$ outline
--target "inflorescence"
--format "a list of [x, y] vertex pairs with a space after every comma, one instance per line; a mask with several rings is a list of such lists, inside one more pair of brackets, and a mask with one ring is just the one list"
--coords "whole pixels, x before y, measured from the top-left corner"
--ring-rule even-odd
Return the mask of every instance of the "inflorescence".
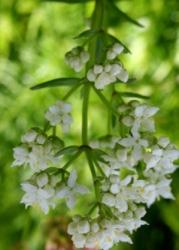
[[[95, 198], [90, 212], [84, 215], [76, 215], [68, 227], [68, 232], [72, 237], [74, 244], [77, 248], [91, 248], [108, 249], [118, 242], [125, 242], [132, 243], [131, 236], [134, 231], [141, 226], [147, 224], [143, 219], [146, 211], [155, 201], [161, 198], [170, 199], [174, 199], [170, 186], [171, 182], [171, 175], [177, 168], [175, 161], [179, 159], [179, 152], [173, 144], [165, 137], [156, 138], [155, 131], [154, 115], [158, 112], [159, 108], [143, 104], [135, 100], [127, 103], [125, 102], [119, 105], [115, 113], [121, 129], [120, 135], [109, 135], [99, 139], [93, 139], [85, 150], [77, 146], [72, 153], [72, 160], [64, 164], [65, 147], [63, 141], [54, 133], [50, 134], [46, 129], [42, 130], [38, 128], [30, 129], [21, 139], [21, 145], [14, 149], [14, 159], [13, 166], [24, 166], [31, 169], [32, 177], [27, 181], [22, 184], [22, 188], [25, 193], [21, 201], [26, 207], [34, 205], [38, 205], [47, 214], [50, 208], [55, 208], [60, 199], [65, 199], [66, 204], [70, 209], [74, 207], [78, 198], [85, 194], [84, 199], [95, 189]], [[124, 51], [124, 47], [120, 43], [115, 43], [106, 51], [106, 58], [103, 64], [94, 64], [86, 73], [86, 80], [94, 84], [95, 89], [103, 89], [108, 85], [112, 84], [118, 81], [127, 82], [129, 77], [126, 70], [118, 60], [118, 56]], [[72, 121], [71, 108], [71, 104], [60, 100], [49, 108], [45, 115], [47, 122], [47, 127], [52, 129], [53, 133], [56, 126], [61, 126], [61, 130], [65, 133], [69, 131]], [[90, 153], [93, 170], [93, 184], [95, 188], [77, 184], [78, 175], [77, 170], [71, 168], [73, 165], [73, 160], [79, 156], [81, 152], [86, 150]], [[91, 57], [82, 47], [76, 47], [66, 54], [65, 60], [75, 71], [79, 72]]]

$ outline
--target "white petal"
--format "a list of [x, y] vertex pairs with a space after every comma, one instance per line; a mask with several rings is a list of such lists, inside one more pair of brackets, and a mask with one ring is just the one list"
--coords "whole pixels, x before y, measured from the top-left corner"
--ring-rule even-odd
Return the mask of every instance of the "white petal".
[[117, 194], [116, 201], [116, 205], [115, 205], [117, 209], [121, 212], [126, 212], [128, 209], [128, 205], [126, 201], [127, 200], [124, 200], [120, 195], [118, 196]]
[[95, 87], [98, 89], [102, 89], [107, 85], [113, 82], [115, 82], [116, 79], [108, 73], [104, 72], [102, 72], [97, 78], [95, 81]]
[[117, 64], [112, 64], [111, 67], [112, 65], [110, 72], [111, 75], [116, 76], [120, 73], [122, 69], [121, 65]]
[[68, 234], [73, 235], [76, 233], [77, 233], [77, 223], [75, 222], [71, 222], [68, 226], [67, 230]]
[[103, 66], [101, 65], [94, 65], [94, 69], [93, 70], [95, 75], [102, 73], [103, 69]]
[[143, 116], [146, 109], [146, 105], [140, 105], [136, 107], [134, 111], [134, 115], [137, 117], [139, 117]]
[[90, 82], [94, 82], [96, 79], [96, 75], [92, 69], [90, 69], [87, 74], [87, 78]]
[[49, 211], [49, 206], [48, 201], [44, 200], [41, 200], [39, 203], [39, 205], [45, 214], [47, 214]]
[[67, 184], [70, 188], [73, 188], [75, 185], [77, 177], [77, 173], [75, 169], [73, 169], [70, 174], [68, 179]]
[[159, 108], [155, 107], [147, 107], [145, 111], [145, 117], [150, 117], [154, 115], [158, 112]]
[[112, 184], [110, 188], [110, 192], [113, 194], [117, 194], [119, 191], [119, 185], [117, 184]]
[[128, 138], [124, 138], [119, 141], [119, 144], [125, 147], [130, 147], [134, 146], [135, 142], [135, 139], [132, 137], [126, 137]]
[[137, 143], [134, 147], [133, 151], [132, 152], [132, 157], [137, 161], [141, 159], [142, 157], [142, 149], [140, 145], [138, 144]]
[[84, 235], [78, 234], [76, 234], [72, 236], [72, 239], [76, 248], [83, 248], [85, 245], [86, 240]]
[[41, 187], [45, 186], [48, 182], [48, 175], [45, 173], [43, 173], [37, 176], [37, 183], [39, 187]]
[[74, 189], [75, 191], [76, 192], [81, 194], [85, 194], [90, 192], [89, 191], [87, 187], [80, 185], [76, 185]]
[[127, 242], [131, 244], [132, 244], [132, 240], [131, 239], [128, 235], [121, 232], [119, 232], [117, 238], [118, 242]]
[[90, 225], [88, 221], [87, 220], [83, 220], [79, 222], [78, 221], [77, 227], [78, 233], [81, 234], [85, 234], [89, 232], [90, 230]]
[[116, 43], [112, 46], [114, 47], [112, 48], [114, 52], [118, 54], [118, 55], [121, 54], [124, 49], [124, 46], [118, 43]]
[[38, 189], [38, 196], [44, 198], [44, 199], [48, 199], [48, 198], [52, 197], [52, 192], [48, 190], [43, 189], [39, 188], [41, 189]]
[[132, 117], [128, 116], [124, 117], [123, 117], [122, 121], [124, 125], [128, 126], [126, 127], [131, 127], [133, 125], [133, 121], [134, 122]]
[[56, 190], [56, 197], [58, 198], [62, 198], [66, 197], [69, 193], [69, 188], [64, 186], [59, 188]]
[[107, 205], [111, 207], [113, 207], [115, 204], [115, 196], [109, 193], [108, 193], [104, 194], [104, 195], [102, 199], [102, 202]]
[[123, 82], [127, 82], [129, 78], [128, 73], [125, 69], [121, 69], [120, 73], [117, 75], [117, 78]]
[[27, 182], [21, 184], [22, 190], [28, 193], [33, 193], [37, 191], [37, 187]]
[[67, 205], [69, 208], [73, 208], [76, 202], [75, 198], [73, 193], [71, 194], [70, 195], [66, 197], [66, 201]]
[[160, 137], [158, 141], [158, 145], [164, 148], [167, 147], [170, 142], [169, 138], [165, 137]]

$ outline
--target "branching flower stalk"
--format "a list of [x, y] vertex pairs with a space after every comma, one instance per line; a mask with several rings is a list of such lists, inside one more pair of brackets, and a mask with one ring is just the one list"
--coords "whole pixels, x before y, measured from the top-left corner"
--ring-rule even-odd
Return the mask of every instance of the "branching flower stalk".
[[[88, 193], [94, 192], [94, 200], [86, 214], [75, 215], [68, 227], [68, 232], [71, 236], [76, 248], [110, 249], [114, 244], [121, 242], [132, 243], [131, 237], [133, 232], [141, 226], [147, 224], [143, 219], [147, 208], [160, 198], [170, 199], [174, 198], [171, 191], [171, 175], [177, 168], [176, 162], [179, 158], [179, 152], [173, 144], [165, 137], [157, 138], [155, 134], [155, 125], [153, 117], [159, 109], [141, 102], [137, 100], [145, 97], [138, 94], [126, 92], [119, 92], [115, 89], [116, 84], [129, 83], [128, 73], [119, 59], [120, 54], [129, 50], [119, 40], [108, 33], [104, 28], [104, 17], [108, 7], [117, 8], [113, 2], [108, 0], [96, 0], [90, 29], [83, 32], [76, 38], [81, 39], [86, 39], [85, 45], [76, 47], [65, 54], [65, 62], [77, 72], [81, 71], [85, 67], [84, 78], [77, 78], [73, 77], [56, 79], [43, 83], [32, 88], [37, 89], [47, 87], [67, 86], [70, 88], [62, 100], [58, 100], [54, 105], [50, 106], [45, 115], [46, 122], [44, 129], [32, 128], [21, 138], [21, 145], [14, 148], [14, 159], [13, 166], [24, 166], [30, 169], [32, 174], [29, 180], [21, 184], [25, 193], [21, 201], [26, 207], [36, 205], [40, 207], [44, 213], [48, 213], [50, 209], [55, 208], [59, 200], [65, 200], [67, 207], [71, 209], [75, 206], [79, 196], [83, 196], [84, 200], [88, 198]], [[73, 119], [71, 114], [72, 106], [67, 100], [79, 88], [83, 89], [82, 104], [82, 116], [81, 145], [72, 145], [66, 146], [64, 141], [58, 135], [56, 128], [60, 126], [63, 133], [68, 133]], [[88, 121], [89, 96], [93, 90], [108, 112], [107, 134], [100, 138], [89, 138]], [[78, 175], [75, 167], [76, 161], [84, 153], [86, 161], [83, 165], [88, 164], [92, 178], [92, 185], [88, 187], [77, 184]], [[110, 88], [110, 102], [103, 92], [103, 88]], [[138, 23], [123, 13], [127, 20], [135, 24]], [[133, 97], [134, 101], [126, 102], [125, 97]]]

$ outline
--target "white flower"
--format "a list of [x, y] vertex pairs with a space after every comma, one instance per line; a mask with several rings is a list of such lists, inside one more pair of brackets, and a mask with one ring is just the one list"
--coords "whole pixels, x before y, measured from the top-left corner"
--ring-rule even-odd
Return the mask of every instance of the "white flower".
[[153, 116], [157, 113], [159, 109], [156, 107], [152, 107], [145, 105], [138, 105], [134, 110], [134, 116], [135, 118], [131, 131], [133, 135], [133, 136], [138, 137], [139, 135], [139, 131], [146, 132], [153, 132], [155, 131], [155, 127], [154, 122], [152, 118], [152, 116]]
[[108, 60], [112, 60], [114, 59], [123, 52], [124, 48], [121, 44], [117, 43], [115, 43], [107, 52], [107, 58]]
[[[39, 172], [46, 169], [51, 165], [52, 166], [58, 162], [60, 158], [55, 156], [55, 155], [61, 146], [62, 145], [56, 145], [52, 138], [48, 139], [46, 135], [41, 134], [41, 132], [36, 134], [31, 132], [34, 130], [30, 130], [32, 131], [26, 133], [22, 140], [24, 143], [20, 146], [13, 149], [14, 153], [13, 152], [14, 159], [13, 166], [28, 166], [32, 169], [33, 173], [38, 172]], [[32, 134], [34, 135], [36, 136], [32, 136]]]
[[158, 145], [162, 147], [162, 148], [166, 148], [169, 144], [170, 142], [169, 138], [165, 137], [160, 137], [158, 140]]
[[81, 71], [84, 66], [88, 61], [90, 57], [88, 52], [86, 51], [81, 47], [76, 47], [74, 48], [70, 51], [66, 53], [65, 58], [65, 62], [72, 68], [77, 72]]
[[45, 174], [41, 174], [43, 175], [39, 175], [36, 180], [37, 184], [32, 184], [29, 182], [22, 183], [22, 188], [25, 193], [23, 197], [22, 198], [21, 203], [23, 203], [27, 206], [26, 207], [34, 205], [38, 205], [42, 209], [45, 214], [47, 214], [49, 210], [49, 207], [54, 207], [55, 205], [53, 201], [54, 193], [55, 195], [55, 190], [47, 184], [48, 184], [48, 176]]
[[168, 179], [159, 175], [157, 181], [154, 179], [143, 181], [145, 180], [140, 180], [136, 181], [132, 186], [134, 191], [135, 189], [136, 193], [136, 202], [139, 203], [139, 202], [146, 203], [149, 208], [158, 198], [162, 197], [166, 199], [172, 199], [174, 198], [172, 192], [171, 193], [171, 188], [170, 186], [171, 180]]
[[118, 108], [119, 113], [122, 114], [122, 123], [126, 126], [131, 128], [131, 132], [134, 137], [138, 137], [140, 136], [139, 133], [142, 132], [154, 132], [155, 130], [155, 126], [154, 122], [153, 117], [156, 113], [158, 110], [158, 108], [156, 107], [151, 107], [145, 104], [140, 104], [139, 102], [135, 101], [136, 102], [133, 101], [128, 104], [124, 105], [123, 106]]
[[33, 171], [34, 172], [39, 172], [39, 171], [47, 169], [49, 166], [50, 165], [56, 164], [58, 160], [58, 158], [54, 156], [55, 154], [54, 150], [53, 149], [53, 145], [50, 143], [48, 143], [44, 145], [36, 145], [32, 146], [32, 149], [30, 153], [29, 154], [29, 158], [28, 162], [30, 167]]
[[84, 235], [80, 234], [74, 234], [72, 237], [72, 239], [76, 248], [83, 248], [85, 245], [86, 241], [86, 237]]
[[129, 136], [129, 137], [121, 139], [119, 143], [121, 145], [127, 148], [131, 148], [131, 156], [137, 161], [141, 159], [142, 159], [143, 155], [144, 149], [148, 147], [148, 141], [144, 139], [132, 137], [133, 136]]
[[13, 150], [13, 156], [15, 160], [14, 161], [12, 166], [17, 166], [26, 165], [28, 163], [29, 157], [29, 151], [27, 147], [23, 145], [24, 146], [15, 147]]
[[88, 192], [88, 189], [84, 186], [83, 186], [76, 184], [77, 174], [75, 170], [72, 170], [67, 181], [67, 185], [63, 185], [59, 188], [58, 189], [56, 193], [56, 197], [59, 198], [65, 198], [66, 202], [68, 207], [71, 208], [75, 205], [76, 199], [76, 194], [78, 193], [82, 195]]
[[103, 72], [98, 76], [97, 77], [95, 81], [95, 87], [98, 89], [102, 89], [107, 85], [116, 81], [116, 78], [112, 75], [108, 73], [104, 72]]
[[117, 79], [119, 79], [121, 81], [126, 83], [128, 81], [129, 77], [128, 72], [124, 69], [123, 69], [116, 75]]
[[161, 197], [167, 199], [174, 199], [174, 197], [171, 191], [171, 189], [170, 185], [172, 180], [165, 178], [161, 179], [156, 185], [156, 194], [157, 198]]
[[[144, 156], [144, 161], [146, 164], [146, 170], [148, 170], [152, 168], [155, 168], [156, 171], [165, 174], [169, 174], [173, 173], [176, 169], [176, 165], [173, 162], [178, 159], [179, 159], [179, 151], [167, 144], [167, 147], [165, 148], [161, 148], [157, 146], [154, 146], [151, 151], [151, 152], [146, 153]], [[165, 144], [166, 146], [166, 143]]]
[[71, 104], [63, 102], [64, 101], [58, 101], [57, 103], [52, 106], [50, 106], [48, 111], [46, 112], [45, 117], [50, 123], [53, 126], [55, 126], [59, 124], [63, 127], [62, 128], [63, 132], [68, 132], [70, 126], [72, 122], [71, 111]]
[[128, 74], [126, 70], [119, 64], [115, 63], [116, 64], [106, 64], [105, 66], [101, 65], [94, 65], [87, 73], [87, 78], [90, 82], [94, 82], [95, 87], [98, 89], [103, 89], [105, 86], [117, 81], [118, 80], [122, 81], [123, 82], [127, 82], [128, 78]]
[[88, 221], [86, 220], [82, 220], [80, 221], [79, 221], [77, 225], [77, 229], [80, 234], [85, 234], [89, 232], [90, 230], [90, 225]]
[[31, 128], [28, 132], [21, 137], [21, 142], [24, 143], [30, 143], [34, 142], [38, 134], [36, 130], [32, 129]]

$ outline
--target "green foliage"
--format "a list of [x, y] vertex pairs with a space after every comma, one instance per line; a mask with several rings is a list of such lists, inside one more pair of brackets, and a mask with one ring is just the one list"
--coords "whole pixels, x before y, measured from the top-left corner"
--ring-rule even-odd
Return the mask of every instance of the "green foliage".
[[[81, 40], [94, 39], [96, 31], [86, 30], [80, 33], [84, 28], [84, 22], [88, 25], [92, 1], [73, 0], [53, 1], [53, 4], [42, 1], [29, 0], [25, 1], [17, 0], [1, 0], [0, 10], [1, 14], [0, 21], [0, 32], [1, 36], [0, 47], [0, 106], [1, 120], [0, 127], [1, 151], [0, 160], [1, 164], [0, 173], [0, 221], [1, 225], [0, 232], [0, 250], [21, 249], [44, 249], [45, 240], [42, 233], [43, 222], [39, 224], [39, 220], [45, 220], [38, 211], [25, 210], [23, 206], [19, 204], [21, 197], [19, 183], [26, 177], [21, 169], [10, 168], [12, 161], [12, 148], [19, 143], [19, 136], [30, 127], [43, 124], [43, 113], [56, 97], [61, 98], [65, 96], [68, 86], [79, 84], [80, 79], [76, 77], [64, 80], [60, 77], [71, 73], [63, 61], [64, 52], [77, 43], [81, 44]], [[110, 27], [114, 29], [107, 35], [112, 43], [113, 34], [117, 36], [121, 44], [125, 44], [126, 52], [132, 51], [125, 60], [130, 69], [131, 74], [137, 79], [135, 84], [118, 85], [119, 93], [127, 98], [133, 97], [146, 99], [151, 95], [150, 101], [161, 109], [158, 115], [158, 124], [160, 133], [168, 135], [179, 146], [179, 133], [178, 129], [179, 117], [179, 82], [178, 75], [179, 61], [177, 52], [178, 38], [176, 31], [179, 23], [178, 10], [178, 0], [156, 0], [135, 0], [133, 1], [115, 1], [115, 6], [112, 1], [108, 1], [109, 7], [109, 17]], [[174, 202], [161, 202], [154, 206], [146, 219], [152, 226], [141, 228], [134, 238], [134, 245], [130, 246], [122, 245], [115, 247], [120, 250], [165, 249], [165, 243], [169, 250], [179, 250], [179, 227], [178, 222], [179, 212], [179, 177], [178, 172], [174, 176], [174, 183], [173, 187], [176, 198]], [[90, 111], [92, 122], [97, 125], [97, 129], [91, 132], [90, 136], [103, 135], [104, 126], [102, 121], [106, 119], [107, 113], [101, 107], [96, 95], [92, 94], [91, 100], [93, 107]], [[65, 139], [69, 142], [73, 140], [79, 143], [78, 138], [79, 129], [81, 122], [78, 110], [80, 99], [80, 94], [75, 94], [70, 97], [77, 108], [74, 114], [76, 121], [72, 134]], [[37, 85], [32, 89], [53, 86], [58, 88], [50, 88], [35, 92], [29, 89], [35, 82], [45, 82], [41, 85]], [[61, 206], [56, 214], [52, 215], [62, 215], [66, 207]], [[134, 21], [131, 17], [140, 17], [140, 21]], [[102, 152], [96, 152], [96, 157], [100, 158]], [[142, 22], [144, 29], [138, 29]], [[111, 109], [111, 102], [105, 104]], [[73, 39], [79, 32], [78, 39]], [[50, 81], [46, 79], [56, 79], [60, 79]], [[68, 5], [69, 2], [74, 4]]]

